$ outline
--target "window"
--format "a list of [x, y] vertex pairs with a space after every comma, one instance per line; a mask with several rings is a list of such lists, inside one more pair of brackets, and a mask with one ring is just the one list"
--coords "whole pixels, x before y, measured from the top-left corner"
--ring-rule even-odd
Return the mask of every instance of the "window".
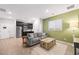
[[62, 31], [62, 20], [52, 20], [54, 21], [49, 21], [48, 24], [48, 30], [51, 31], [51, 30], [54, 31]]

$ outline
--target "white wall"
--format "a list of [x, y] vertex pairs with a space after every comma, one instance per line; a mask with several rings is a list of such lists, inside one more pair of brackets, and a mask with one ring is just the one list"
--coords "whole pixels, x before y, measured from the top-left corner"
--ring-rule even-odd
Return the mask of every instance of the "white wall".
[[[0, 39], [2, 39], [12, 37], [16, 37], [16, 20], [10, 19], [0, 18]], [[2, 28], [5, 27], [6, 27], [6, 29]]]
[[35, 21], [33, 23], [33, 30], [35, 33], [40, 32], [42, 32], [42, 20], [40, 19], [35, 19]]

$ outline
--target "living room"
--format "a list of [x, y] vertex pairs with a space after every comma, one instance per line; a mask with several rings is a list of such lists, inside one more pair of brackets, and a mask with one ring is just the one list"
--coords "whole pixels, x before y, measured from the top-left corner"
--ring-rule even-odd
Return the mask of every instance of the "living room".
[[77, 55], [79, 54], [79, 50], [76, 48], [79, 48], [79, 4], [27, 4], [29, 5], [25, 4], [9, 4], [11, 5], [7, 4], [0, 4], [0, 55], [72, 55], [77, 54]]

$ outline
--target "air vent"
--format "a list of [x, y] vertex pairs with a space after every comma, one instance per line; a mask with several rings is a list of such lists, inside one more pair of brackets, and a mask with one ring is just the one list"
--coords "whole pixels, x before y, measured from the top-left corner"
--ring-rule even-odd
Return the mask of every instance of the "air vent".
[[6, 12], [6, 9], [0, 8], [0, 11], [5, 12]]
[[74, 8], [75, 6], [76, 5], [71, 5], [67, 7], [68, 10]]

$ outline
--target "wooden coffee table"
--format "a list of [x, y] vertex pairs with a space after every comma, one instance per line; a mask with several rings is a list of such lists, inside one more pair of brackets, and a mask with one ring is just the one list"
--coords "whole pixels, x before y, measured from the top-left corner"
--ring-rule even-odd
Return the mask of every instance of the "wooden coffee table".
[[45, 38], [41, 40], [40, 45], [42, 47], [48, 50], [56, 44], [56, 40], [53, 38]]

